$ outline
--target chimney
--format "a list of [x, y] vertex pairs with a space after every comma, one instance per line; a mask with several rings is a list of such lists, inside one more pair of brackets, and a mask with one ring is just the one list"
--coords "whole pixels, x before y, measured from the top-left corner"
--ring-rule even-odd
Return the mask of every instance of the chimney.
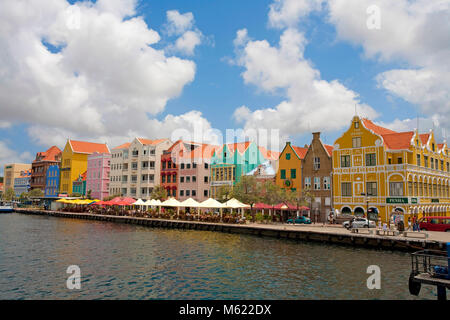
[[313, 135], [313, 140], [317, 140], [320, 139], [320, 132], [314, 132]]

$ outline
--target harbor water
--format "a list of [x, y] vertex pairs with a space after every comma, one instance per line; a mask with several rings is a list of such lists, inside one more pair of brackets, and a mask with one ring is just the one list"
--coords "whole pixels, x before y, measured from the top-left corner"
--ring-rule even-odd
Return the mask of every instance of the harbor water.
[[[365, 249], [340, 246], [208, 231], [176, 230], [103, 222], [28, 215], [14, 213], [0, 215], [0, 299], [347, 299], [436, 299], [435, 288], [423, 286], [418, 298], [410, 295], [408, 289], [408, 280], [410, 269], [410, 257], [408, 253]], [[367, 280], [372, 274], [367, 273], [367, 267], [377, 265], [381, 272], [381, 289], [368, 289]], [[66, 271], [72, 265], [78, 266], [81, 274], [81, 289], [68, 289], [67, 281], [71, 274]]]

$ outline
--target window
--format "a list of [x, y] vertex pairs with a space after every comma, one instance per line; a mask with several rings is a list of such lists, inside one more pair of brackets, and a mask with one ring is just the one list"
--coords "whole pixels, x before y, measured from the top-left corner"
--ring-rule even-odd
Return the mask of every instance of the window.
[[192, 176], [192, 182], [196, 182], [196, 176]]
[[361, 137], [353, 137], [352, 140], [352, 147], [355, 148], [360, 148], [361, 146]]
[[434, 153], [435, 149], [435, 144], [433, 142], [432, 146], [432, 150]]
[[366, 166], [376, 166], [376, 154], [374, 153], [369, 153], [371, 154], [366, 154]]
[[180, 190], [180, 197], [184, 196], [184, 190]]
[[314, 157], [314, 170], [319, 170], [320, 168], [320, 157]]
[[291, 154], [290, 153], [286, 153], [286, 160], [290, 160], [291, 158]]
[[181, 167], [179, 168], [184, 169], [185, 168], [185, 164], [183, 163], [181, 163]]
[[187, 176], [186, 179], [186, 183], [190, 183], [191, 181], [190, 180], [190, 176]]
[[142, 182], [147, 182], [148, 181], [148, 177], [150, 177], [146, 174], [145, 174], [141, 176]]
[[403, 162], [403, 158], [402, 157], [398, 157], [397, 159], [397, 163], [400, 164], [404, 163]]
[[428, 168], [428, 156], [424, 156], [424, 167]]
[[432, 158], [430, 159], [431, 169], [434, 169], [434, 159]]
[[291, 179], [295, 179], [296, 177], [296, 169], [292, 169], [290, 170], [291, 172]]
[[438, 159], [435, 159], [435, 170], [438, 170]]
[[440, 160], [440, 170], [443, 171], [444, 171], [444, 161], [442, 160]]
[[354, 122], [354, 128], [357, 129], [359, 128], [359, 122], [355, 121], [357, 122]]
[[166, 176], [164, 175], [163, 174], [161, 180], [164, 184], [166, 181]]
[[191, 164], [189, 163], [187, 164], [186, 165], [186, 169], [190, 169], [191, 168]]
[[417, 154], [417, 158], [416, 162], [417, 166], [420, 166], [421, 164], [421, 158], [420, 154]]
[[330, 190], [331, 183], [330, 178], [331, 177], [323, 177], [323, 182], [324, 190]]
[[304, 185], [305, 183], [305, 188], [310, 188], [311, 186], [311, 178], [309, 177], [305, 177], [305, 181]]
[[320, 190], [321, 185], [320, 180], [321, 180], [320, 177], [314, 177], [314, 190]]
[[208, 180], [208, 176], [204, 176], [204, 182], [206, 183], [210, 182]]
[[286, 179], [286, 170], [285, 169], [281, 169], [280, 173], [281, 175], [281, 179]]
[[377, 196], [377, 182], [367, 182], [366, 185], [367, 196]]
[[192, 196], [194, 196], [195, 198], [196, 194], [196, 190], [192, 190], [192, 194], [191, 192]]
[[352, 183], [350, 182], [345, 182], [341, 183], [342, 196], [352, 196]]
[[390, 196], [403, 196], [403, 182], [390, 182], [389, 185], [389, 191]]
[[204, 190], [204, 196], [207, 197], [208, 197], [208, 190]]
[[342, 155], [341, 158], [341, 167], [349, 167], [351, 166], [350, 161], [350, 155]]
[[190, 190], [186, 190], [186, 196], [190, 196]]
[[145, 169], [149, 167], [149, 162], [147, 161], [143, 161], [142, 164], [142, 168]]
[[132, 175], [131, 178], [131, 182], [137, 182], [137, 175]]
[[195, 163], [192, 163], [192, 167], [193, 169], [197, 168], [197, 163], [193, 162]]
[[184, 176], [183, 176], [181, 177], [180, 178], [180, 183], [184, 183]]

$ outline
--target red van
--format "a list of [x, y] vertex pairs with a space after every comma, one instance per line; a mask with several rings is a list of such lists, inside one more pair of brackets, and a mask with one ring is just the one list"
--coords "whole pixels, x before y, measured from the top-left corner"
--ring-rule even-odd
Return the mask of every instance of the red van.
[[430, 217], [425, 217], [419, 220], [419, 224], [420, 230], [450, 232], [450, 217], [428, 216]]

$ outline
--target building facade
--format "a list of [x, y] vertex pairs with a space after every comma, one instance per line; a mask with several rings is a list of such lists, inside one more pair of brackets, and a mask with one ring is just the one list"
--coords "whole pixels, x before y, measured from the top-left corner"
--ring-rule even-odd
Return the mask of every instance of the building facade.
[[87, 192], [91, 191], [91, 198], [103, 200], [105, 198], [109, 196], [110, 171], [111, 159], [111, 154], [106, 153], [101, 154], [96, 152], [88, 156], [88, 162], [86, 182], [86, 186]]
[[211, 159], [211, 180], [210, 184], [211, 188], [211, 197], [215, 198], [217, 195], [220, 187], [226, 185], [233, 186], [240, 181], [241, 177], [256, 168], [261, 164], [267, 161], [271, 162], [271, 164], [277, 166], [278, 164], [279, 153], [273, 151], [267, 150], [263, 147], [259, 147], [253, 142], [245, 142], [241, 143], [225, 144], [215, 150]]
[[276, 174], [275, 183], [280, 187], [294, 191], [298, 191], [302, 190], [302, 176], [303, 160], [307, 152], [308, 148], [304, 147], [293, 146], [290, 142], [287, 142], [279, 157], [278, 169]]
[[333, 211], [332, 199], [333, 197], [331, 188], [332, 186], [332, 173], [333, 169], [332, 164], [332, 155], [333, 147], [322, 142], [320, 138], [320, 132], [313, 133], [313, 138], [307, 150], [303, 160], [302, 171], [302, 186], [303, 190], [308, 189], [312, 197], [311, 202], [309, 206], [311, 210], [311, 219], [315, 222], [325, 222], [330, 213]]
[[31, 171], [31, 169], [29, 169], [21, 172], [19, 177], [15, 178], [14, 183], [14, 189], [15, 195], [18, 199], [22, 193], [26, 193], [30, 191]]
[[21, 173], [21, 172], [29, 170], [31, 170], [31, 164], [26, 164], [14, 163], [12, 164], [8, 164], [4, 166], [4, 192], [10, 188], [14, 190], [14, 183], [16, 178], [20, 177]]
[[79, 196], [85, 197], [87, 194], [86, 185], [86, 181], [87, 171], [83, 172], [85, 173], [80, 174], [78, 178], [73, 181], [72, 186], [72, 194], [81, 195]]
[[62, 152], [57, 146], [53, 146], [44, 152], [38, 152], [35, 159], [32, 163], [32, 169], [30, 185], [31, 189], [40, 189], [44, 192], [46, 185], [47, 171], [50, 166], [55, 165], [59, 165], [61, 160]]
[[44, 196], [48, 198], [58, 197], [59, 192], [60, 170], [58, 164], [54, 164], [49, 166], [46, 172], [46, 183], [44, 191]]
[[375, 125], [372, 121], [356, 116], [352, 119], [350, 127], [334, 144], [333, 157], [333, 196], [335, 209], [342, 213], [351, 213], [357, 215], [368, 215], [375, 220], [378, 216], [383, 221], [390, 221], [393, 215], [408, 218], [411, 214], [424, 215], [449, 215], [449, 202], [450, 160], [446, 143], [440, 144], [436, 142], [433, 131], [421, 135], [417, 130], [405, 132], [398, 132]]
[[70, 194], [73, 190], [73, 182], [78, 179], [83, 173], [87, 171], [87, 157], [94, 152], [103, 153], [110, 153], [108, 146], [104, 144], [95, 143], [71, 140], [68, 140], [62, 154], [60, 173], [60, 193], [65, 194]]
[[168, 139], [162, 139], [152, 140], [139, 138], [135, 138], [131, 143], [126, 143], [112, 150], [110, 174], [110, 180], [109, 191], [110, 195], [119, 195], [129, 197], [145, 199], [149, 199], [154, 187], [160, 185], [161, 167], [161, 156], [164, 150], [167, 150], [173, 143]]

